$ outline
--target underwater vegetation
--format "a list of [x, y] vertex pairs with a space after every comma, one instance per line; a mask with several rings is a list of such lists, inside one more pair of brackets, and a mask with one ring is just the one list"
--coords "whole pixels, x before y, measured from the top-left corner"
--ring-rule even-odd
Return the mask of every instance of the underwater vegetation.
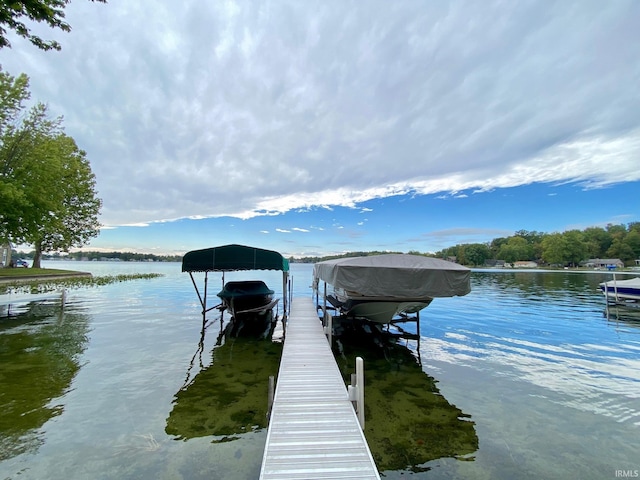
[[144, 279], [151, 279], [164, 276], [162, 274], [152, 273], [145, 273], [143, 274], [126, 274], [99, 276], [69, 276], [65, 278], [50, 278], [42, 277], [38, 279], [18, 279], [14, 282], [0, 285], [0, 294], [39, 294], [52, 292], [65, 289], [102, 286], [114, 283], [121, 282]]
[[212, 353], [213, 359], [210, 365], [199, 371], [188, 384], [182, 387], [175, 395], [172, 410], [167, 418], [166, 433], [184, 440], [197, 437], [212, 436], [219, 437], [213, 443], [235, 440], [238, 435], [267, 427], [267, 419], [269, 376], [277, 376], [283, 344], [273, 342], [269, 339], [226, 336], [223, 344], [214, 348]]
[[450, 403], [439, 393], [435, 379], [426, 374], [411, 350], [398, 342], [398, 338], [382, 330], [376, 325], [351, 322], [338, 322], [333, 325], [338, 327], [333, 349], [338, 365], [347, 383], [355, 369], [355, 358], [359, 356], [364, 359], [365, 371], [365, 435], [373, 456], [380, 471], [408, 470], [414, 472], [429, 470], [423, 464], [432, 460], [445, 457], [453, 457], [462, 460], [473, 460], [472, 454], [478, 449], [478, 439], [474, 425], [469, 416]]

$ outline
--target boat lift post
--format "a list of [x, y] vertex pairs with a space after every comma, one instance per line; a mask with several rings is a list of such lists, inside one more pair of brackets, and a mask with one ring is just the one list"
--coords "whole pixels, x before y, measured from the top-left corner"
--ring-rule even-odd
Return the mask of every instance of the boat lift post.
[[365, 427], [364, 404], [364, 361], [362, 357], [356, 357], [356, 372], [351, 377], [353, 382], [348, 387], [348, 392], [349, 398], [354, 404], [354, 406], [362, 431]]
[[289, 299], [288, 295], [289, 295], [292, 289], [290, 283], [292, 283], [292, 279], [289, 279], [289, 275], [288, 272], [283, 272], [283, 321], [286, 322], [288, 310], [289, 303]]
[[[211, 310], [218, 307], [216, 306], [207, 308], [208, 279], [208, 273], [209, 272], [205, 271], [204, 282], [204, 287], [202, 295], [193, 276], [193, 272], [188, 272], [195, 290], [199, 299], [202, 308], [203, 324], [203, 330], [206, 324], [206, 314]], [[224, 271], [223, 273], [223, 285], [224, 283]]]
[[323, 322], [324, 327], [324, 332], [328, 340], [330, 347], [332, 347], [332, 315], [329, 313], [325, 313], [324, 319]]

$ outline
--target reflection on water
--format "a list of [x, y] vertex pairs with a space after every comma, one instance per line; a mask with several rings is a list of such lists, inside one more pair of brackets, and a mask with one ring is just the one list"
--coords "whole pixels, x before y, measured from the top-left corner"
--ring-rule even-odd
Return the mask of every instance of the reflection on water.
[[636, 325], [620, 317], [616, 322], [603, 318], [604, 300], [597, 287], [599, 282], [608, 279], [606, 274], [562, 272], [473, 272], [472, 293], [465, 297], [432, 303], [422, 318], [421, 356], [425, 369], [438, 378], [444, 394], [473, 416], [481, 441], [474, 466], [439, 461], [444, 470], [431, 470], [432, 478], [448, 478], [452, 470], [461, 478], [590, 478], [595, 479], [613, 477], [616, 468], [638, 468], [636, 457], [638, 428], [640, 424], [640, 339]]
[[630, 305], [628, 306], [611, 304], [613, 305], [607, 305], [604, 310], [603, 315], [613, 326], [620, 325], [633, 328], [640, 328], [640, 305]]
[[[352, 359], [360, 351], [365, 358], [367, 438], [386, 479], [536, 480], [541, 478], [592, 479], [615, 478], [616, 470], [637, 470], [640, 421], [640, 331], [635, 312], [609, 310], [608, 317], [598, 283], [612, 278], [608, 273], [484, 271], [472, 273], [472, 292], [464, 297], [434, 300], [421, 314], [420, 342], [409, 341], [409, 350], [382, 339], [379, 346], [344, 341], [337, 355], [346, 378], [353, 372]], [[82, 478], [119, 479], [257, 479], [266, 435], [267, 377], [276, 374], [280, 345], [237, 339], [216, 344], [221, 325], [211, 325], [201, 346], [201, 308], [188, 276], [180, 273], [180, 264], [78, 262], [65, 265], [51, 264], [56, 267], [89, 271], [98, 275], [128, 273], [164, 273], [162, 278], [69, 291], [67, 307], [62, 312], [55, 301], [11, 310], [12, 318], [0, 317], [0, 479], [26, 480]], [[310, 295], [311, 265], [292, 264], [295, 296]], [[279, 286], [282, 275], [259, 272], [268, 285]], [[412, 354], [420, 352], [421, 368]]]
[[64, 313], [61, 301], [55, 301], [15, 305], [9, 308], [5, 305], [0, 320], [0, 407], [0, 461], [27, 452], [35, 453], [44, 440], [39, 430], [46, 422], [64, 412], [64, 403], [57, 400], [68, 390], [80, 367], [80, 358], [88, 343], [89, 319], [84, 315], [76, 313]]
[[[267, 408], [269, 377], [277, 375], [283, 344], [273, 342], [263, 335], [236, 335], [236, 323], [233, 318], [224, 328], [222, 321], [214, 322], [221, 327], [215, 347], [211, 353], [212, 360], [210, 365], [203, 367], [201, 356], [205, 343], [204, 330], [196, 354], [192, 359], [191, 368], [197, 359], [201, 366], [199, 372], [191, 379], [188, 373], [185, 385], [176, 393], [172, 410], [167, 420], [166, 433], [184, 440], [197, 437], [214, 436], [214, 443], [236, 440], [240, 434], [261, 429], [267, 427]], [[265, 328], [259, 328], [262, 333]]]
[[472, 460], [471, 454], [478, 449], [478, 438], [469, 416], [447, 401], [439, 392], [435, 380], [424, 372], [413, 353], [406, 346], [399, 343], [397, 337], [379, 329], [377, 325], [366, 323], [356, 323], [335, 317], [334, 327], [340, 332], [334, 341], [334, 353], [346, 382], [350, 382], [350, 376], [355, 370], [355, 358], [359, 356], [365, 360], [365, 434], [378, 468], [382, 472], [392, 470], [419, 472], [430, 468], [422, 465], [431, 460], [444, 457]]

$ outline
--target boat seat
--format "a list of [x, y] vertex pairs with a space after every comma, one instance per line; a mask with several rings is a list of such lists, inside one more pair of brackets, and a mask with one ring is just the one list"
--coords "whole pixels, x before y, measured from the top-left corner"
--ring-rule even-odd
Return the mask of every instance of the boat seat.
[[339, 301], [337, 298], [332, 295], [327, 295], [326, 298], [329, 302], [334, 308], [339, 309], [344, 305], [344, 302]]

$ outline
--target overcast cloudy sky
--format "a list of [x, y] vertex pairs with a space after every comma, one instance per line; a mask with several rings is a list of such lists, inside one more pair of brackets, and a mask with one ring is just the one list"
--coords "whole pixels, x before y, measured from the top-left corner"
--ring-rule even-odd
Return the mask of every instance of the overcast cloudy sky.
[[101, 219], [105, 228], [89, 249], [174, 253], [232, 242], [277, 249], [287, 255], [312, 255], [353, 250], [435, 251], [458, 243], [486, 241], [523, 229], [549, 232], [640, 220], [640, 1], [515, 1], [214, 1], [109, 1], [108, 5], [75, 0], [65, 9], [72, 32], [54, 32], [37, 25], [33, 29], [62, 43], [62, 52], [44, 52], [11, 35], [12, 48], [0, 50], [0, 65], [11, 74], [27, 73], [33, 99], [47, 103], [52, 116], [63, 115], [66, 130], [88, 154], [104, 204]]

